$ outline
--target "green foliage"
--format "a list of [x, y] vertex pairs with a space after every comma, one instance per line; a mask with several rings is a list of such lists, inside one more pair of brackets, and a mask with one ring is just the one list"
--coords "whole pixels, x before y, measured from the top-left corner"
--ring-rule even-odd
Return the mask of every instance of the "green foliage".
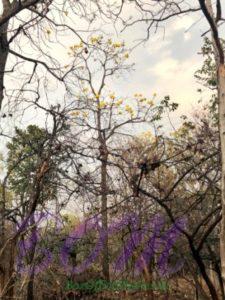
[[[44, 129], [40, 128], [35, 125], [30, 125], [24, 130], [16, 128], [16, 133], [11, 142], [6, 145], [9, 150], [7, 162], [8, 171], [10, 172], [9, 181], [9, 186], [12, 191], [17, 195], [21, 197], [29, 197], [31, 192], [40, 158], [43, 156], [47, 146], [46, 146], [49, 136], [48, 132]], [[53, 192], [51, 185], [46, 184], [42, 194], [42, 196], [49, 197]], [[48, 182], [51, 179], [46, 179]]]
[[[203, 56], [204, 60], [203, 64], [201, 68], [202, 69], [197, 70], [195, 74], [195, 77], [198, 81], [199, 83], [213, 91], [212, 92], [211, 98], [209, 102], [209, 109], [211, 113], [211, 116], [215, 123], [218, 124], [218, 107], [217, 86], [217, 80], [216, 65], [214, 52], [213, 45], [212, 41], [209, 38], [205, 37], [204, 40], [202, 48], [200, 54]], [[222, 43], [224, 50], [225, 48], [225, 41], [223, 40], [222, 39]], [[202, 93], [202, 90], [198, 88], [198, 92]]]
[[200, 53], [203, 56], [204, 60], [203, 64], [200, 70], [199, 70], [195, 73], [195, 77], [200, 83], [209, 88], [213, 90], [217, 88], [217, 83], [216, 66], [215, 62], [213, 46], [212, 42], [208, 37], [204, 38], [204, 42]]

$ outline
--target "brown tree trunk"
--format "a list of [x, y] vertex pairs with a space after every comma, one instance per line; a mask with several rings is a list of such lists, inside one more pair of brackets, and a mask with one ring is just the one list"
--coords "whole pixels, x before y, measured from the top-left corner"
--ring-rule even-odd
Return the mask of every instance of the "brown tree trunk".
[[37, 226], [35, 225], [35, 221], [34, 216], [33, 214], [30, 219], [31, 219], [32, 232], [31, 233], [34, 238], [35, 241], [32, 248], [29, 259], [29, 263], [31, 266], [31, 273], [29, 276], [27, 287], [27, 300], [33, 300], [34, 298], [34, 278], [35, 266], [34, 259], [37, 243]]
[[[2, 108], [1, 107], [4, 95], [4, 77], [5, 69], [8, 53], [7, 37], [7, 33], [8, 23], [7, 23], [0, 27], [0, 109]], [[5, 240], [5, 222], [4, 218], [5, 212], [5, 203], [3, 202], [6, 200], [2, 198], [0, 201], [0, 252], [2, 248], [3, 248]], [[6, 268], [5, 264], [4, 266], [5, 261], [4, 257], [7, 250], [3, 251], [2, 255], [0, 257], [0, 293], [2, 292], [5, 284]]]
[[222, 172], [221, 181], [222, 203], [222, 218], [221, 222], [220, 243], [220, 249], [221, 269], [221, 273], [223, 281], [224, 291], [225, 289], [225, 68], [224, 64], [219, 65], [218, 76], [218, 85], [219, 107], [219, 126], [220, 136], [221, 150]]
[[102, 254], [102, 269], [103, 275], [105, 280], [109, 281], [110, 278], [109, 273], [109, 258], [108, 239], [108, 220], [107, 201], [107, 155], [106, 153], [103, 157], [101, 168], [101, 200], [102, 220], [102, 224], [103, 230], [105, 233], [105, 237]]
[[4, 244], [5, 240], [5, 231], [4, 208], [4, 204], [2, 199], [1, 198], [0, 207], [1, 205], [0, 210], [0, 254], [1, 252], [0, 257], [0, 297], [2, 294], [2, 292], [4, 288], [5, 282], [5, 271], [6, 273], [5, 266], [4, 262], [5, 260], [5, 251], [3, 251]]
[[197, 263], [201, 274], [207, 286], [210, 293], [211, 297], [212, 300], [219, 300], [219, 298], [217, 294], [217, 292], [214, 285], [213, 284], [208, 274], [207, 273], [204, 263], [202, 260], [200, 253], [195, 249], [193, 242], [190, 238], [189, 240], [189, 243], [191, 251], [192, 251], [192, 255], [195, 260]]
[[[100, 185], [101, 205], [102, 228], [103, 229], [105, 236], [102, 252], [102, 271], [104, 279], [108, 281], [110, 280], [109, 269], [109, 258], [108, 235], [108, 217], [107, 204], [108, 196], [107, 198], [108, 192], [107, 175], [108, 155], [107, 140], [106, 138], [104, 129], [102, 129], [101, 113], [101, 109], [99, 108], [97, 112], [97, 127], [98, 133], [99, 153], [99, 157], [101, 161], [101, 181]], [[99, 107], [99, 98], [97, 101]], [[99, 93], [97, 94], [100, 94], [100, 90]]]
[[219, 36], [218, 27], [218, 20], [215, 18], [212, 5], [212, 1], [210, 0], [202, 1], [204, 0], [199, 0], [200, 5], [203, 12], [210, 26], [211, 30], [214, 52], [215, 59], [217, 72], [218, 90], [219, 117], [219, 127], [220, 139], [221, 161], [222, 165], [221, 182], [221, 197], [222, 217], [221, 221], [220, 244], [220, 252], [221, 268], [221, 272], [223, 283], [223, 288], [225, 291], [225, 67], [224, 62], [225, 64], [224, 52], [222, 44]]
[[8, 22], [0, 27], [0, 111], [1, 109], [4, 96], [4, 80], [5, 70], [8, 54], [8, 47], [7, 36]]
[[[1, 282], [0, 299], [4, 300], [5, 299], [13, 299], [14, 297], [15, 274], [14, 272], [16, 243], [13, 239], [11, 241], [7, 243], [7, 245], [4, 250], [1, 257], [2, 257], [1, 262], [1, 267], [3, 271], [0, 277], [1, 278]], [[7, 228], [6, 232], [10, 235], [13, 234], [10, 229], [11, 228]]]

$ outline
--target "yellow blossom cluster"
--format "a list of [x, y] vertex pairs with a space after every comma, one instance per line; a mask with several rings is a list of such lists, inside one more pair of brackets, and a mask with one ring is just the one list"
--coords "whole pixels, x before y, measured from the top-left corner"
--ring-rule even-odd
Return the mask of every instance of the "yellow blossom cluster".
[[[112, 41], [112, 39], [108, 39], [107, 41], [107, 45], [108, 44], [110, 48], [113, 52], [120, 49], [121, 48], [125, 46], [125, 43], [124, 42], [120, 42]], [[129, 57], [129, 53], [127, 52], [125, 53], [123, 52], [124, 50], [123, 48], [122, 50], [123, 53], [120, 54], [122, 54], [124, 59], [128, 59]], [[119, 58], [122, 59], [122, 58], [123, 57]], [[119, 62], [118, 60], [117, 63]]]
[[[134, 93], [134, 96], [140, 103], [147, 104], [151, 107], [154, 106], [154, 102], [150, 99], [148, 99], [141, 94], [136, 93], [135, 95]], [[156, 93], [154, 93], [153, 96], [154, 98], [156, 95]]]
[[125, 106], [125, 111], [129, 113], [131, 116], [132, 118], [134, 115], [134, 111], [132, 107], [128, 105]]
[[70, 113], [72, 114], [71, 115], [76, 117], [77, 116], [81, 115], [80, 114], [80, 112], [78, 111], [74, 111]]
[[100, 42], [103, 38], [103, 36], [94, 36], [90, 38], [90, 40], [91, 44], [95, 44]]
[[113, 44], [114, 49], [115, 48], [119, 48], [125, 45], [123, 44], [125, 43], [116, 42], [114, 43]]
[[144, 96], [141, 94], [136, 93], [137, 94], [134, 94], [135, 99], [136, 98], [140, 98]]
[[110, 99], [114, 100], [115, 98], [115, 94], [113, 93], [114, 94], [110, 94], [109, 97]]
[[70, 47], [69, 47], [71, 51], [76, 51], [78, 49], [83, 48], [83, 42], [82, 41], [78, 44], [71, 45]]
[[123, 100], [121, 99], [119, 100], [115, 103], [116, 106], [119, 107], [123, 102]]
[[154, 102], [152, 100], [148, 100], [147, 103], [150, 107], [154, 106]]
[[100, 96], [97, 92], [95, 95], [96, 99], [99, 99], [100, 97]]
[[143, 98], [145, 97], [141, 98], [140, 97], [139, 102], [146, 102], [147, 100], [147, 98]]
[[105, 101], [100, 101], [98, 105], [98, 108], [101, 109], [106, 108], [107, 104]]

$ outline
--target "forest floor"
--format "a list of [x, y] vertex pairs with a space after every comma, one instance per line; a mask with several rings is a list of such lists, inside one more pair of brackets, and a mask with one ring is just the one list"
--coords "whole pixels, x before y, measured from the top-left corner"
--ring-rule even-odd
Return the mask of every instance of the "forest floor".
[[107, 292], [109, 293], [103, 292], [105, 293], [100, 293], [89, 295], [84, 295], [72, 293], [65, 298], [65, 300], [96, 300], [121, 300], [119, 299], [128, 300], [194, 300], [193, 295], [188, 296], [188, 295], [181, 294], [177, 293], [169, 294], [164, 294], [144, 292]]

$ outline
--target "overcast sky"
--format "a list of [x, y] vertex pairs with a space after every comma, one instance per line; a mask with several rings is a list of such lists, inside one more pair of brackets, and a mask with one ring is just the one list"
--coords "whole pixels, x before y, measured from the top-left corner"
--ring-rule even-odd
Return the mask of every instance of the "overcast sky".
[[[130, 61], [135, 63], [134, 71], [118, 79], [115, 79], [110, 83], [118, 95], [126, 96], [130, 96], [136, 93], [142, 93], [150, 98], [153, 93], [157, 93], [157, 99], [162, 99], [165, 95], [170, 95], [172, 100], [179, 103], [180, 107], [173, 120], [174, 125], [179, 124], [178, 117], [180, 114], [191, 112], [194, 108], [201, 95], [197, 92], [198, 85], [194, 77], [194, 72], [202, 65], [202, 57], [197, 54], [201, 47], [202, 43], [201, 34], [209, 28], [204, 18], [198, 13], [187, 16], [177, 17], [166, 23], [163, 27], [159, 27], [158, 31], [150, 36], [149, 41], [134, 49], [130, 57]], [[146, 29], [142, 24], [135, 27], [129, 28], [121, 35], [119, 27], [117, 30], [118, 35], [113, 38], [124, 39], [129, 47], [133, 47], [135, 38], [145, 37]], [[54, 54], [58, 53], [58, 57], [63, 61], [66, 56], [67, 50], [59, 46], [58, 48], [54, 46]], [[28, 114], [24, 118], [28, 123], [37, 122], [38, 120], [36, 115]], [[68, 36], [64, 38], [64, 44], [69, 46], [74, 41], [72, 37]], [[5, 126], [17, 124], [10, 119], [4, 120]], [[107, 24], [103, 28], [105, 32], [109, 34], [113, 30]], [[32, 49], [29, 51], [29, 46], [26, 45], [23, 50], [31, 54]], [[201, 94], [207, 100], [208, 98], [208, 92]], [[15, 83], [11, 80], [9, 84], [11, 86]], [[82, 27], [82, 22], [75, 23]], [[41, 120], [41, 113], [38, 118]], [[127, 11], [127, 14], [131, 13]]]
[[[200, 97], [197, 91], [199, 87], [194, 77], [195, 71], [202, 66], [202, 57], [198, 53], [202, 45], [202, 40], [201, 35], [207, 28], [203, 18], [199, 18], [199, 14], [192, 17], [188, 16], [177, 18], [176, 20], [166, 24], [166, 26], [150, 37], [149, 41], [136, 49], [131, 57], [136, 62], [135, 71], [128, 76], [125, 82], [120, 81], [122, 92], [127, 93], [138, 91], [145, 93], [148, 96], [155, 92], [157, 93], [159, 99], [166, 95], [170, 95], [172, 100], [180, 104], [178, 115], [192, 111]], [[208, 92], [204, 92], [202, 97], [208, 98]]]

